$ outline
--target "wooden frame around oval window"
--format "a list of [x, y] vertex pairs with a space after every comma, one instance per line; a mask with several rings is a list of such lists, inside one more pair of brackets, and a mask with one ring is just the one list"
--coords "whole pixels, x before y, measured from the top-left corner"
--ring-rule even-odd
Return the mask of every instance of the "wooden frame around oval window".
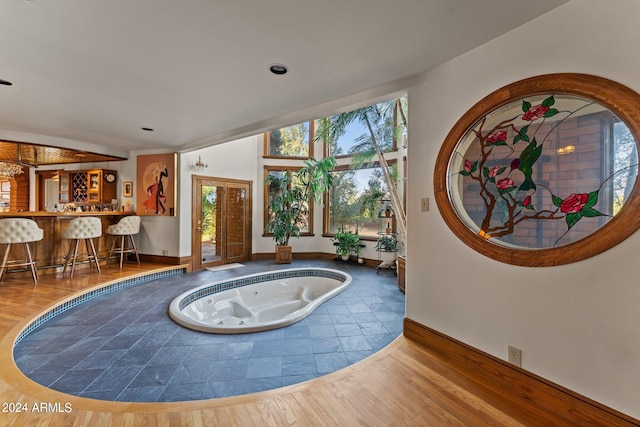
[[576, 262], [599, 254], [622, 242], [640, 228], [640, 176], [636, 181], [630, 195], [619, 213], [604, 225], [586, 238], [558, 247], [538, 249], [522, 249], [494, 244], [469, 228], [458, 216], [450, 200], [447, 175], [451, 157], [455, 151], [459, 142], [472, 126], [489, 113], [511, 102], [525, 97], [550, 93], [555, 93], [580, 96], [597, 102], [608, 109], [624, 122], [635, 139], [636, 147], [640, 153], [640, 94], [621, 84], [604, 78], [590, 75], [570, 73], [544, 75], [525, 79], [506, 86], [493, 92], [477, 103], [456, 123], [447, 136], [437, 157], [434, 174], [434, 189], [436, 203], [446, 223], [456, 236], [474, 250], [498, 261], [515, 265], [535, 267], [561, 265]]

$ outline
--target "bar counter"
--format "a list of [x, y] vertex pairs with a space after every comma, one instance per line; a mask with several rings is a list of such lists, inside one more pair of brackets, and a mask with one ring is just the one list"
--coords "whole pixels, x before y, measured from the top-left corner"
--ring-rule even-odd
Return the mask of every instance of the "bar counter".
[[[61, 231], [66, 228], [69, 222], [75, 218], [86, 216], [93, 216], [101, 219], [103, 235], [93, 240], [99, 257], [106, 258], [111, 245], [111, 237], [106, 234], [106, 229], [109, 225], [117, 223], [124, 216], [136, 214], [132, 212], [106, 211], [94, 212], [59, 212], [25, 211], [23, 212], [0, 212], [0, 218], [26, 218], [34, 220], [44, 232], [43, 240], [31, 244], [33, 258], [37, 260], [38, 270], [62, 266], [69, 247], [70, 241], [61, 237]], [[12, 245], [10, 259], [24, 259], [23, 245]], [[79, 252], [86, 252], [84, 245], [80, 245]]]

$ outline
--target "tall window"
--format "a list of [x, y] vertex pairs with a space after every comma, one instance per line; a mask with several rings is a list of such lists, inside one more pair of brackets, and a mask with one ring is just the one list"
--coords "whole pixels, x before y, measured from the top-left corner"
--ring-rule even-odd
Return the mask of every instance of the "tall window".
[[[325, 210], [324, 233], [331, 235], [343, 226], [352, 230], [357, 230], [361, 237], [378, 238], [377, 232], [388, 228], [395, 229], [395, 220], [379, 218], [381, 201], [390, 199], [390, 189], [385, 181], [381, 165], [372, 162], [376, 157], [374, 139], [383, 154], [394, 151], [400, 146], [404, 146], [406, 139], [406, 115], [407, 106], [406, 97], [380, 103], [320, 120], [318, 130], [325, 143], [325, 154], [337, 157], [348, 157], [351, 165], [338, 168], [334, 173], [334, 185]], [[393, 180], [397, 181], [396, 159], [392, 159], [385, 155]]]
[[[288, 174], [289, 178], [294, 177], [290, 185], [303, 187], [301, 183], [297, 181], [294, 173], [298, 171], [301, 167], [289, 167], [267, 166], [265, 169], [265, 178], [270, 175], [279, 179]], [[264, 206], [263, 231], [273, 215], [273, 214], [268, 207], [271, 200], [278, 196], [280, 191], [279, 188], [270, 186], [265, 183], [264, 190]], [[301, 228], [301, 235], [311, 235], [313, 228], [313, 203], [307, 204], [308, 210], [308, 215]], [[271, 236], [272, 234], [265, 231], [264, 236]]]
[[[343, 227], [355, 231], [356, 229], [361, 237], [377, 238], [377, 232], [382, 228], [394, 228], [393, 219], [379, 218], [381, 200], [389, 198], [388, 189], [384, 181], [381, 166], [368, 164], [358, 169], [348, 169], [344, 167], [332, 172], [334, 182], [330, 192], [326, 209], [326, 234], [334, 234]], [[395, 176], [396, 166], [395, 162], [389, 165], [393, 172], [391, 176]]]
[[313, 148], [314, 128], [313, 121], [312, 121], [270, 131], [264, 134], [264, 157], [308, 158], [313, 156]]
[[[265, 133], [264, 158], [297, 159], [286, 166], [265, 165], [265, 177], [272, 175], [277, 178], [287, 175], [291, 176], [304, 165], [302, 160], [313, 156], [313, 139], [323, 140], [324, 146], [324, 156], [340, 157], [342, 165], [332, 172], [334, 184], [326, 200], [323, 212], [323, 235], [334, 235], [339, 228], [344, 227], [358, 231], [361, 237], [376, 239], [379, 231], [389, 228], [395, 229], [395, 220], [380, 218], [380, 201], [390, 199], [389, 189], [375, 155], [373, 138], [384, 154], [396, 182], [398, 156], [391, 152], [406, 144], [406, 130], [407, 102], [406, 97], [379, 103], [357, 110], [317, 120], [300, 124]], [[264, 224], [268, 223], [271, 215], [268, 211], [268, 202], [276, 197], [278, 189], [264, 186]], [[313, 232], [313, 203], [310, 203], [309, 217], [302, 233], [310, 236]]]

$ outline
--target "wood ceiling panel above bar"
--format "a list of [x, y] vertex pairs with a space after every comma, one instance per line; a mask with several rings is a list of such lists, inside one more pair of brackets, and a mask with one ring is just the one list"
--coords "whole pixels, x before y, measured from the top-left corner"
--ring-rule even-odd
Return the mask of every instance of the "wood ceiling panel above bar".
[[7, 161], [30, 166], [35, 166], [54, 165], [76, 163], [86, 163], [127, 160], [126, 158], [95, 153], [67, 148], [48, 146], [14, 141], [0, 140], [0, 161]]

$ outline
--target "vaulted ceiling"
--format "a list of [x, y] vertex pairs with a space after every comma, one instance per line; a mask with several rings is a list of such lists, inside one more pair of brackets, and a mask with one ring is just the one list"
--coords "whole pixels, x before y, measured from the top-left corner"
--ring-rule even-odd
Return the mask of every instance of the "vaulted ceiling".
[[[312, 119], [306, 115], [319, 112], [331, 101], [417, 75], [486, 42], [566, 2], [562, 0], [263, 0], [2, 0], [0, 10], [0, 78], [13, 84], [0, 86], [0, 138], [47, 145], [69, 145], [69, 140], [89, 151], [122, 157], [130, 150], [160, 149], [189, 150], [264, 131], [292, 120]], [[283, 76], [269, 73], [269, 66], [275, 63], [287, 65], [289, 72]]]

